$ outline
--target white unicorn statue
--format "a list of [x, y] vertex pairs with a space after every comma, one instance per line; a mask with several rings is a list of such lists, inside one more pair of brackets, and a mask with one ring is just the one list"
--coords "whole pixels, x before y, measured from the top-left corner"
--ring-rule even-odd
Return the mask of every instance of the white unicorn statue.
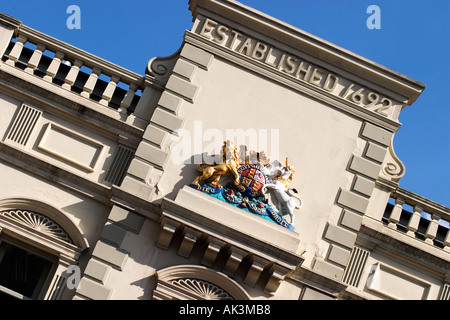
[[[295, 174], [295, 170], [293, 166], [288, 164], [288, 160], [286, 157], [286, 166], [283, 166], [278, 160], [265, 167], [264, 171], [269, 181], [263, 186], [266, 190], [265, 193], [270, 193], [272, 201], [281, 215], [290, 215], [291, 225], [294, 225], [295, 219], [294, 210], [299, 209], [303, 207], [303, 200], [295, 194], [299, 192], [294, 188], [287, 187], [292, 181]], [[298, 205], [295, 199], [299, 201]]]

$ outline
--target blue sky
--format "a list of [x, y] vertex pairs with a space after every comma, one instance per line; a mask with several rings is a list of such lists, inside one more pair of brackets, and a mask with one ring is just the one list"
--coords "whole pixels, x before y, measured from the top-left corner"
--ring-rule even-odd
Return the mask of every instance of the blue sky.
[[[427, 88], [414, 104], [405, 108], [400, 115], [402, 126], [395, 136], [394, 143], [395, 152], [406, 166], [406, 173], [399, 186], [450, 207], [450, 131], [449, 127], [450, 105], [447, 94], [450, 90], [450, 0], [316, 0], [312, 1], [298, 0], [241, 0], [245, 4], [353, 52], [426, 84]], [[192, 27], [192, 17], [188, 7], [188, 0], [112, 0], [106, 1], [68, 0], [45, 0], [39, 1], [16, 0], [0, 2], [0, 11], [21, 20], [24, 24], [143, 75], [148, 61], [155, 56], [169, 56], [181, 46], [184, 31]], [[66, 11], [70, 5], [78, 5], [81, 10], [81, 29], [68, 30], [66, 23], [70, 15]], [[377, 5], [381, 11], [381, 29], [367, 29], [366, 22], [370, 15], [365, 12], [370, 5]]]

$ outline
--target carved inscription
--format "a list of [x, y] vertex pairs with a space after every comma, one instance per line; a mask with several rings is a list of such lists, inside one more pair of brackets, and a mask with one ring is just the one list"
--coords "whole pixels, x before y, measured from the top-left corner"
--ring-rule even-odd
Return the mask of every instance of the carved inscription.
[[364, 108], [389, 118], [395, 118], [394, 108], [400, 105], [381, 94], [337, 75], [296, 56], [248, 36], [208, 18], [206, 18], [201, 26], [198, 30], [199, 35], [206, 38], [231, 50], [276, 69], [294, 78], [310, 84], [324, 91]]

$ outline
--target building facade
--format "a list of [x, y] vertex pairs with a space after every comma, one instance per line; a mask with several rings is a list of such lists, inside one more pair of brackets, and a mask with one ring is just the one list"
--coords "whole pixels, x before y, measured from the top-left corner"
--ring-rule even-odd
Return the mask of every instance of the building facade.
[[33, 29], [8, 15], [0, 14], [0, 177], [0, 297], [4, 299], [118, 300], [155, 299], [295, 300], [300, 299], [375, 299], [450, 300], [450, 232], [450, 209], [398, 186], [405, 170], [394, 151], [393, 142], [401, 110], [416, 101], [425, 85], [232, 0], [190, 0], [189, 8], [193, 16], [193, 28], [185, 32], [183, 43], [174, 55], [150, 59], [145, 75], [137, 74]]

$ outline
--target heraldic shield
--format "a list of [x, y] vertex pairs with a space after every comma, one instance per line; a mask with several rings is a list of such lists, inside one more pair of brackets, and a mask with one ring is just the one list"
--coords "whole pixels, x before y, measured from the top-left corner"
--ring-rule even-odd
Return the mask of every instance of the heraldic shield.
[[237, 186], [241, 192], [244, 196], [253, 197], [258, 197], [263, 195], [262, 190], [267, 181], [263, 171], [264, 167], [261, 163], [254, 164], [250, 164], [240, 165], [237, 171], [240, 176], [239, 180], [240, 184]]
[[[215, 164], [202, 163], [197, 166], [202, 175], [195, 178], [190, 186], [200, 191], [234, 206], [294, 231], [294, 210], [302, 207], [303, 201], [291, 192], [298, 192], [293, 188], [287, 187], [292, 181], [295, 171], [293, 166], [288, 165], [287, 160], [285, 167], [278, 161], [270, 162], [269, 158], [265, 156], [264, 152], [250, 152], [250, 158], [245, 154], [244, 159], [240, 159], [236, 148], [231, 141], [225, 141], [222, 148], [222, 155], [223, 163]], [[233, 181], [228, 182], [225, 187], [219, 184], [221, 177], [232, 177]], [[274, 206], [270, 205], [265, 193], [270, 193]], [[290, 215], [290, 223], [283, 218], [284, 215]]]

